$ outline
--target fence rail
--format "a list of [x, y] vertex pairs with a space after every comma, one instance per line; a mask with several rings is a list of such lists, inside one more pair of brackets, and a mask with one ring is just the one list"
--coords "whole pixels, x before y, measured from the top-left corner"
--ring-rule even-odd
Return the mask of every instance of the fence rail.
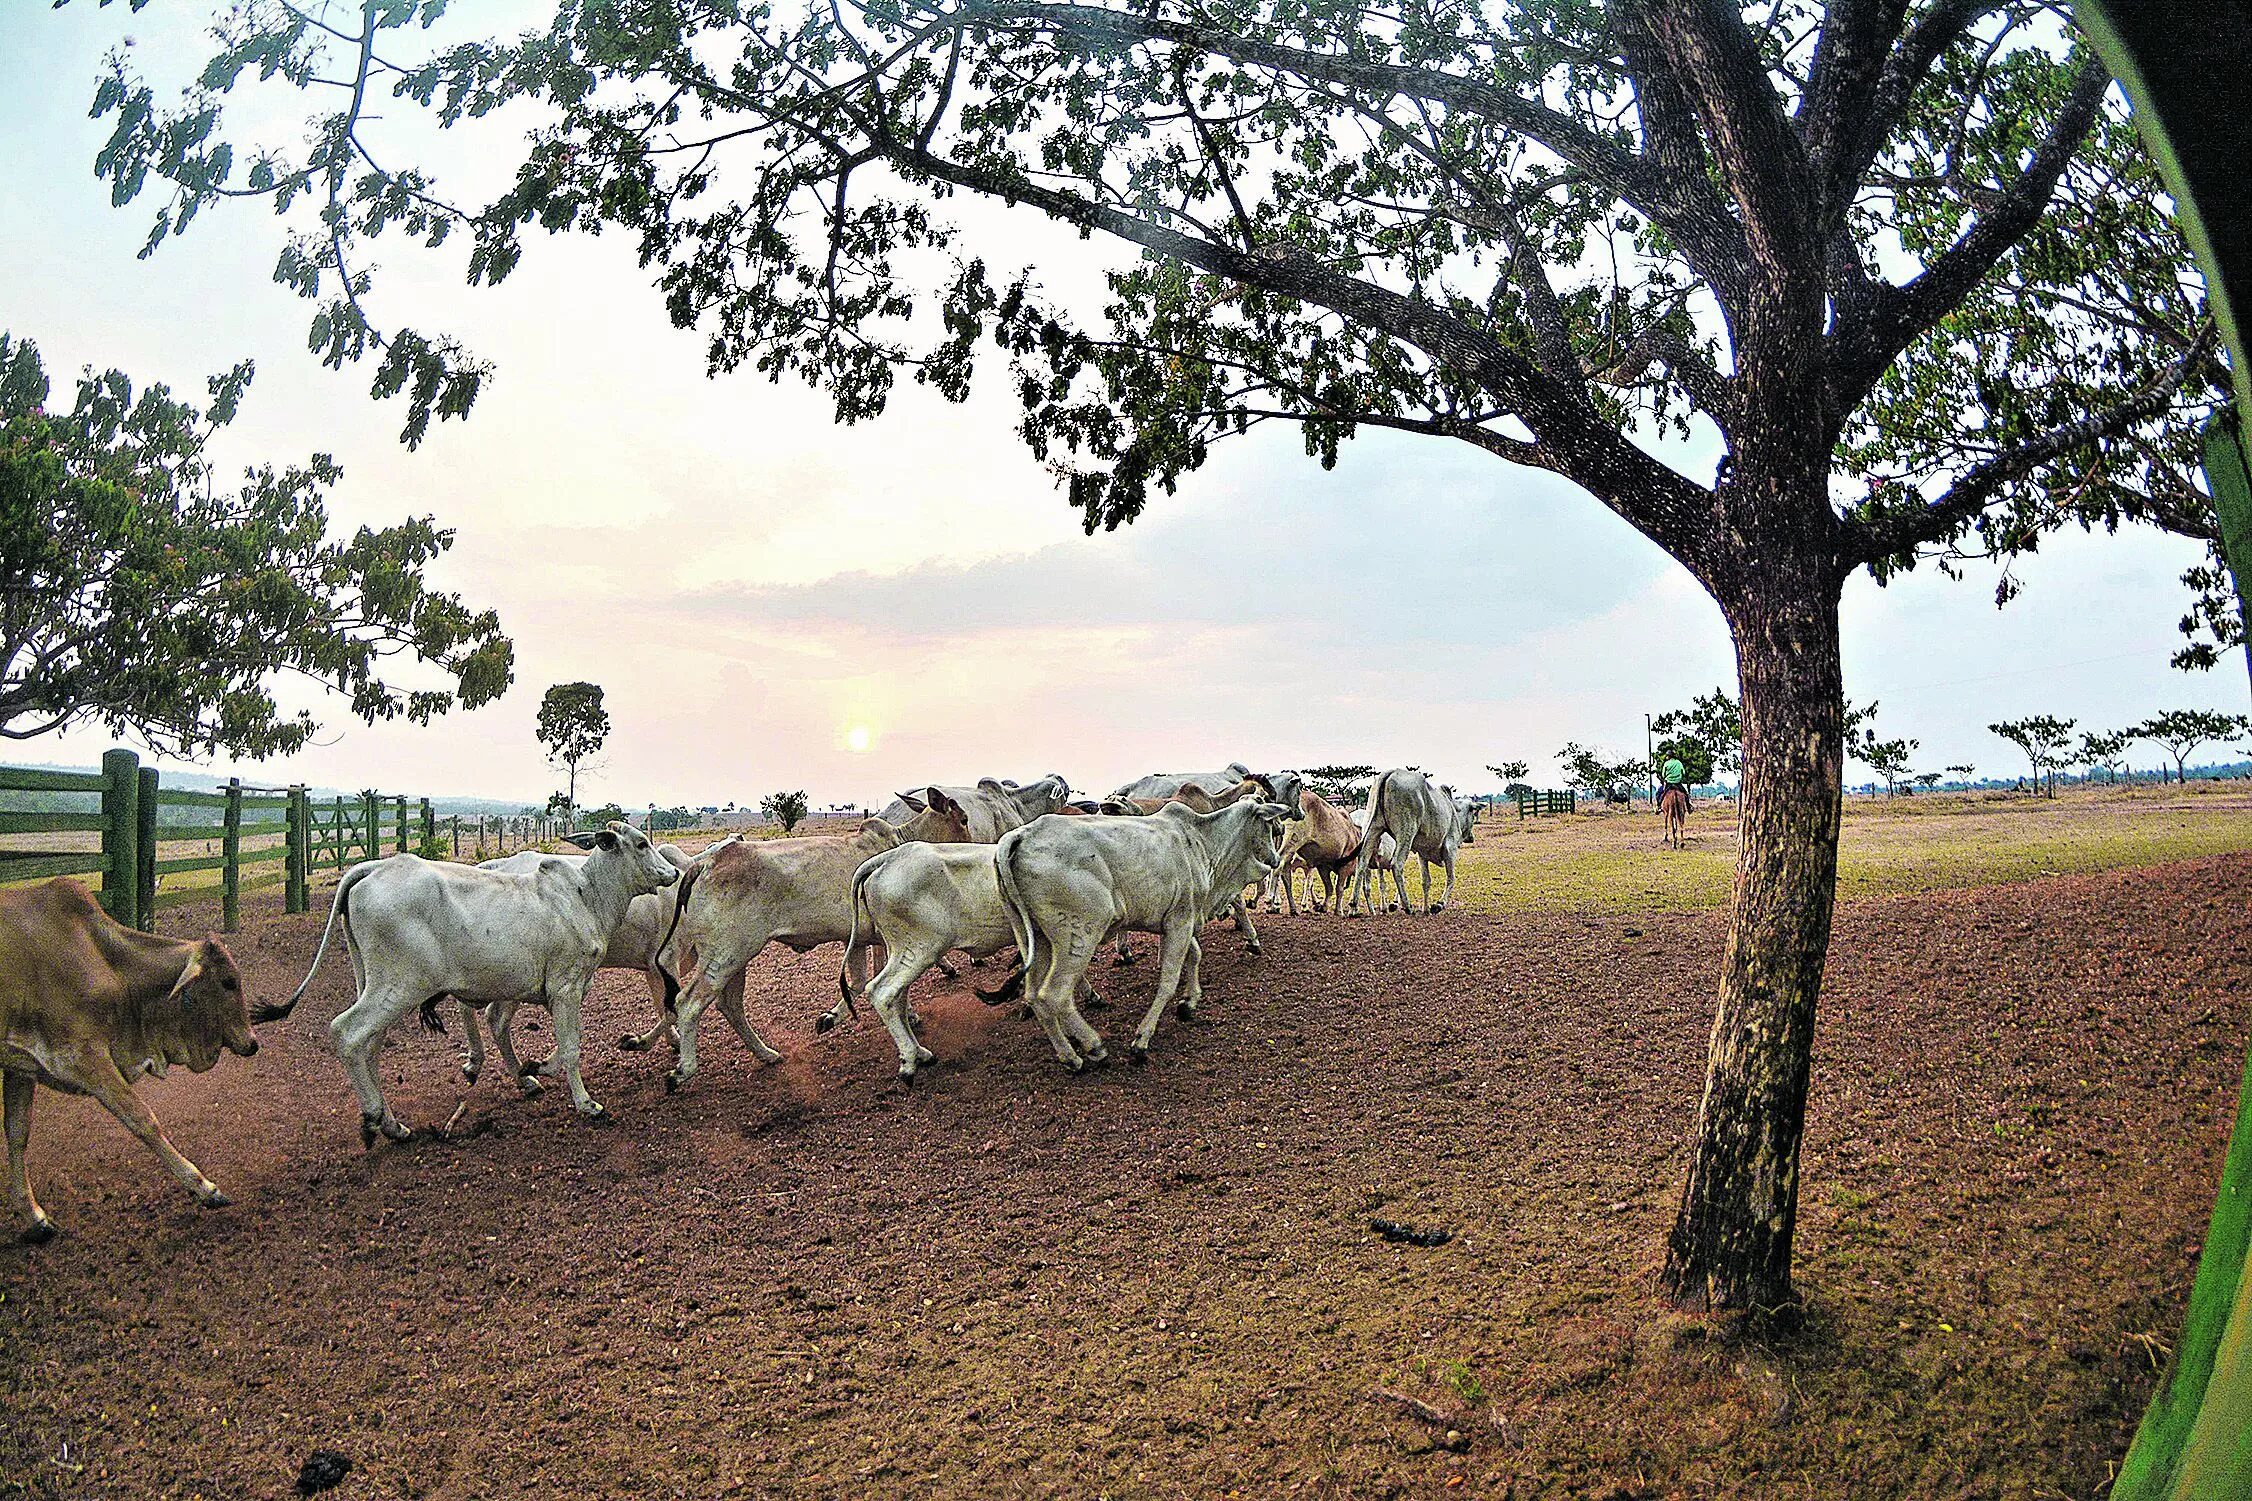
[[[101, 905], [118, 921], [147, 930], [158, 911], [219, 896], [223, 931], [239, 932], [241, 895], [281, 886], [286, 912], [306, 912], [316, 875], [339, 875], [353, 863], [413, 851], [431, 858], [487, 859], [544, 843], [560, 834], [562, 820], [530, 816], [436, 817], [429, 800], [381, 793], [315, 798], [301, 785], [283, 788], [249, 787], [236, 780], [212, 792], [162, 788], [156, 768], [140, 766], [135, 752], [116, 749], [105, 754], [100, 773], [59, 772], [0, 766], [0, 793], [69, 794], [90, 807], [0, 810], [0, 836], [19, 836], [0, 849], [0, 885], [65, 876], [98, 876]], [[214, 872], [218, 880], [182, 880]]]

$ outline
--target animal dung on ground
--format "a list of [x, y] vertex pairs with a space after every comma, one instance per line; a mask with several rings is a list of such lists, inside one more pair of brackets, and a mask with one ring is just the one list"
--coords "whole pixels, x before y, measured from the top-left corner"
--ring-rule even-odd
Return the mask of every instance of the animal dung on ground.
[[340, 1484], [348, 1475], [352, 1467], [352, 1460], [338, 1452], [317, 1448], [304, 1461], [296, 1485], [297, 1492], [304, 1496], [311, 1496]]
[[1369, 1220], [1370, 1228], [1390, 1242], [1410, 1244], [1430, 1248], [1445, 1244], [1453, 1238], [1450, 1231], [1443, 1229], [1419, 1230], [1412, 1227], [1380, 1218]]

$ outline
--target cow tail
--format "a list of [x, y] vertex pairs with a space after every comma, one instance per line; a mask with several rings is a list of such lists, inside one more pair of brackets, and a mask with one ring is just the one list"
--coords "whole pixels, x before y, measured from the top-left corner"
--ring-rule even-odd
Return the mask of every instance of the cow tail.
[[[853, 959], [861, 944], [861, 919], [866, 908], [865, 887], [870, 875], [890, 852], [885, 850], [865, 861], [855, 870], [849, 885], [850, 926], [847, 944], [840, 964], [839, 987], [847, 1014], [857, 1016], [849, 979]], [[874, 933], [872, 913], [869, 918], [870, 933]]]
[[1021, 839], [1013, 832], [999, 843], [995, 856], [996, 879], [1002, 901], [1009, 917], [1013, 937], [1019, 952], [1019, 970], [993, 991], [978, 990], [977, 995], [988, 1005], [1004, 1005], [1015, 999], [1023, 990], [1034, 963], [1038, 931], [1022, 901], [1012, 869], [1011, 858]]
[[679, 877], [673, 918], [652, 959], [663, 987], [662, 1009], [667, 1017], [676, 1015], [676, 1002], [682, 988], [676, 975], [664, 964], [664, 955], [671, 946], [700, 873], [706, 868], [706, 859], [713, 851], [705, 850], [704, 855], [686, 865]]
[[1354, 872], [1354, 891], [1356, 902], [1365, 873], [1375, 864], [1383, 832], [1379, 822], [1383, 795], [1388, 783], [1389, 771], [1379, 775], [1369, 792], [1370, 819], [1367, 826], [1361, 833], [1359, 860]]
[[348, 896], [353, 887], [382, 863], [371, 861], [355, 865], [340, 881], [333, 898], [331, 912], [324, 927], [321, 942], [305, 977], [287, 1001], [278, 1005], [262, 1004], [252, 1009], [250, 1021], [260, 1023], [287, 1018], [306, 993], [322, 961], [339, 918], [342, 916], [349, 936]]

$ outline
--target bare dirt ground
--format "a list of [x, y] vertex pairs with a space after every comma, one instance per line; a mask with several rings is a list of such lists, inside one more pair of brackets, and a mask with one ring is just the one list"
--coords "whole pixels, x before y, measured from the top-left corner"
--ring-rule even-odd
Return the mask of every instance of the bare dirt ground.
[[[943, 1064], [903, 1091], [880, 1028], [813, 1037], [810, 1019], [834, 997], [834, 949], [755, 966], [751, 1008], [789, 1060], [762, 1071], [712, 1018], [701, 1075], [668, 1098], [661, 1059], [610, 1051], [648, 1005], [635, 976], [605, 975], [591, 1006], [588, 1082], [615, 1124], [582, 1125], [557, 1090], [523, 1101], [498, 1077], [464, 1089], [447, 1040], [401, 1029], [383, 1072], [402, 1117], [455, 1132], [367, 1154], [323, 1025], [348, 999], [340, 956], [256, 1059], [143, 1088], [177, 1140], [238, 1202], [200, 1211], [98, 1107], [42, 1093], [33, 1168], [63, 1240], [0, 1253], [0, 1495], [282, 1497], [315, 1446], [355, 1460], [338, 1497], [1099, 1496], [2091, 1497], [2102, 1492], [2176, 1327], [2212, 1196], [2246, 1043], [2252, 855], [1856, 903], [1842, 910], [1817, 1052], [1798, 1272], [1811, 1309], [1802, 1334], [1761, 1345], [1668, 1315], [1649, 1290], [1695, 1109], [1722, 927], [1718, 914], [1267, 920], [1264, 959], [1211, 930], [1204, 1020], [1163, 1026], [1150, 1067], [1065, 1077], [1030, 1024], [933, 977], [915, 992]], [[286, 995], [310, 956], [319, 920], [265, 907], [234, 946], [257, 996]], [[1371, 1216], [1454, 1232], [1435, 1250], [1380, 1240]], [[1109, 979], [1119, 1003], [1147, 1000], [1149, 964]]]

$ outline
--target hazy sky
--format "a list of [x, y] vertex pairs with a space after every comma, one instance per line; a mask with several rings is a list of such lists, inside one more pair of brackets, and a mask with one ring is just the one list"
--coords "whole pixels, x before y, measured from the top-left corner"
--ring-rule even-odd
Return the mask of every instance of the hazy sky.
[[[517, 686], [496, 705], [424, 728], [362, 725], [330, 699], [315, 747], [247, 771], [257, 779], [536, 800], [559, 783], [532, 736], [546, 685], [584, 678], [604, 685], [615, 730], [589, 792], [629, 804], [716, 803], [802, 786], [818, 801], [875, 799], [910, 783], [1063, 772], [1077, 787], [1105, 790], [1142, 772], [1221, 764], [1419, 763], [1472, 790], [1491, 786], [1484, 764], [1520, 756], [1551, 780], [1550, 754], [1568, 738], [1622, 753], [1641, 747], [1644, 716], [1735, 678], [1719, 612], [1676, 564], [1569, 484], [1436, 439], [1372, 434], [1325, 474], [1281, 428], [1233, 442], [1132, 528], [1091, 538], [1012, 433], [1013, 405], [997, 389], [954, 408], [907, 385], [878, 423], [836, 428], [819, 397], [748, 373], [707, 381], [699, 336], [673, 330], [622, 239], [537, 241], [503, 289], [467, 292], [455, 256], [381, 243], [376, 318], [455, 332], [499, 369], [468, 423], [445, 423], [413, 454], [396, 442], [401, 409], [366, 399], [371, 366], [327, 372], [303, 349], [309, 307], [270, 282], [282, 229], [262, 208], [222, 210], [145, 262], [136, 260], [156, 199], [115, 211], [90, 164], [108, 128], [86, 117], [103, 51], [131, 35], [152, 74], [177, 78], [193, 34], [178, 10], [9, 5], [0, 22], [0, 328], [38, 341], [59, 391], [89, 362], [199, 393], [203, 377], [250, 356], [260, 374], [221, 451], [233, 465], [331, 452], [346, 472], [330, 503], [337, 527], [431, 512], [459, 535], [437, 578], [500, 616], [517, 644]], [[2108, 727], [2172, 706], [2246, 707], [2241, 657], [2206, 675], [2169, 669], [2192, 544], [2146, 534], [2055, 537], [2020, 567], [2027, 594], [1998, 612], [1988, 570], [1953, 583], [1928, 570], [1884, 590], [1860, 576], [1845, 596], [1848, 692], [1882, 701], [1881, 729], [1921, 739], [1918, 768], [1963, 762], [2014, 775], [2017, 752], [1983, 728], [1992, 720], [2045, 711]], [[1107, 253], [1018, 212], [996, 248], [1039, 266], [1051, 287], [1085, 294]], [[0, 749], [15, 761], [92, 761], [109, 741], [85, 731]]]

